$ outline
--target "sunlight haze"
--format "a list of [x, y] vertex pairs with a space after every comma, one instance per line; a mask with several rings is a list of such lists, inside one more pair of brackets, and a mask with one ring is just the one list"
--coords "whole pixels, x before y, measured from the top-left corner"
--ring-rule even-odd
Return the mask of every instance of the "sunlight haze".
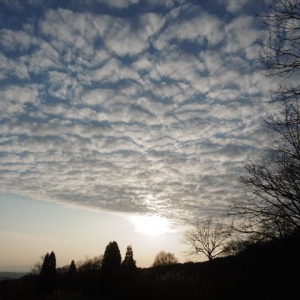
[[254, 41], [267, 36], [255, 14], [266, 11], [269, 0], [228, 1], [224, 0], [195, 1], [187, 0], [71, 0], [67, 1], [25, 0], [0, 0], [0, 238], [1, 244], [0, 271], [29, 271], [42, 255], [55, 251], [58, 267], [103, 254], [109, 242], [117, 241], [123, 259], [127, 246], [131, 244], [138, 267], [150, 267], [158, 251], [172, 252], [181, 263], [191, 259], [183, 255], [185, 247], [180, 241], [183, 230], [196, 219], [223, 214], [232, 200], [241, 198], [243, 190], [239, 182], [244, 163], [252, 156], [258, 154], [267, 137], [262, 120], [268, 114], [270, 90], [276, 86], [275, 79], [264, 78], [255, 71], [255, 61], [261, 50]]

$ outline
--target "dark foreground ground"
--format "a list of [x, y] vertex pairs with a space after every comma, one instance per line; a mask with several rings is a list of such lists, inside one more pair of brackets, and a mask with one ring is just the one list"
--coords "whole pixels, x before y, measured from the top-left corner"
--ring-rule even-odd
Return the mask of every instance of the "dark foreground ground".
[[212, 265], [208, 263], [185, 263], [153, 268], [139, 269], [133, 274], [118, 273], [111, 276], [105, 276], [99, 271], [90, 271], [78, 273], [71, 278], [68, 274], [58, 274], [55, 281], [46, 286], [41, 287], [39, 276], [28, 275], [18, 279], [0, 281], [0, 300], [28, 299], [32, 300], [39, 299], [64, 299], [68, 300], [87, 299], [109, 300], [114, 299], [131, 300], [140, 299], [161, 299], [166, 300], [187, 299], [208, 299], [212, 300], [223, 299], [255, 300], [262, 299], [300, 299], [300, 283], [299, 279], [300, 261], [300, 243], [298, 238], [282, 242], [250, 247], [235, 257], [227, 257], [215, 259]]

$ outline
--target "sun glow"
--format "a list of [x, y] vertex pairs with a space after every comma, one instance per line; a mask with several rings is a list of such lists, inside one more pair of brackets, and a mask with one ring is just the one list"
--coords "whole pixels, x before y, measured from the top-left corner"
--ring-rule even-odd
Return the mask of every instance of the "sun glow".
[[165, 218], [157, 216], [133, 216], [129, 219], [134, 223], [136, 231], [141, 233], [145, 235], [154, 236], [159, 236], [169, 232], [173, 232], [175, 231], [170, 228], [170, 222]]

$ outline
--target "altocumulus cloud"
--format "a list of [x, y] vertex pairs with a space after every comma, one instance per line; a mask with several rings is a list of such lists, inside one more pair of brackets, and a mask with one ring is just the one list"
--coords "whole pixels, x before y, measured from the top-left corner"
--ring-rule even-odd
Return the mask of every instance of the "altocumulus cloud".
[[261, 1], [200, 1], [143, 1], [139, 0], [107, 1], [11, 1], [1, 0], [0, 57], [1, 74], [0, 79], [0, 188], [2, 192], [14, 193], [38, 199], [104, 210], [133, 213], [154, 213], [179, 220], [220, 212], [233, 199], [241, 195], [238, 179], [246, 158], [258, 150], [264, 138], [261, 120], [266, 112], [266, 103], [272, 83], [259, 76], [254, 69], [254, 61], [260, 50], [253, 42], [265, 36], [252, 15], [266, 5]]

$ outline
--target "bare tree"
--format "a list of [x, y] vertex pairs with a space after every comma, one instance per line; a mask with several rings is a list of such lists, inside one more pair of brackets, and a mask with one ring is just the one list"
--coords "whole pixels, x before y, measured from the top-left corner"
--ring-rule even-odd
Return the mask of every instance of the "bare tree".
[[280, 102], [276, 113], [271, 114], [265, 122], [271, 134], [270, 143], [263, 150], [263, 154], [257, 159], [248, 163], [245, 167], [247, 175], [240, 178], [245, 187], [245, 198], [236, 202], [230, 209], [231, 214], [241, 217], [236, 228], [242, 232], [249, 233], [258, 239], [267, 239], [281, 238], [300, 228], [300, 105], [299, 101], [300, 89], [299, 81], [300, 61], [300, 4], [298, 0], [274, 0], [268, 13], [260, 16], [268, 31], [269, 37], [267, 42], [259, 42], [263, 49], [262, 54], [258, 60], [260, 69], [266, 77], [278, 77], [283, 83], [279, 84], [278, 89], [272, 92], [272, 101]]
[[293, 103], [284, 103], [281, 113], [272, 115], [266, 123], [268, 127], [273, 133], [270, 146], [265, 148], [262, 156], [254, 161], [248, 163], [245, 167], [248, 175], [240, 178], [245, 187], [245, 198], [236, 202], [231, 209], [231, 214], [240, 215], [243, 219], [239, 226], [240, 230], [248, 233], [257, 234], [258, 237], [275, 238], [283, 238], [300, 227], [300, 119], [300, 109], [298, 101]]
[[178, 263], [178, 261], [174, 254], [169, 252], [161, 251], [155, 256], [154, 262], [152, 266], [152, 267], [161, 266], [167, 265], [174, 264]]
[[262, 53], [258, 60], [258, 68], [263, 71], [263, 74], [270, 77], [277, 76], [284, 77], [294, 75], [294, 73], [299, 71], [300, 63], [299, 47], [300, 27], [300, 5], [299, 0], [274, 0], [270, 7], [269, 11], [265, 14], [256, 16], [260, 18], [268, 32], [268, 39], [265, 41], [257, 41], [262, 47]]
[[103, 256], [104, 255], [100, 255], [92, 258], [88, 257], [82, 262], [78, 262], [78, 268], [77, 268], [79, 272], [83, 272], [90, 271], [100, 270], [102, 266]]
[[40, 260], [34, 264], [34, 265], [31, 269], [31, 274], [34, 275], [39, 275], [41, 271], [42, 267], [45, 257], [45, 255], [41, 255], [43, 256], [40, 256]]
[[182, 238], [183, 243], [189, 246], [189, 250], [185, 252], [186, 255], [193, 256], [197, 256], [200, 254], [204, 254], [208, 259], [210, 264], [214, 258], [222, 254], [224, 250], [224, 244], [231, 235], [232, 230], [231, 227], [226, 224], [219, 221], [215, 221], [211, 218], [210, 218], [203, 221], [199, 221], [195, 223], [191, 229], [184, 232]]
[[300, 68], [300, 46], [299, 42], [300, 34], [300, 4], [298, 0], [274, 0], [270, 7], [269, 12], [263, 15], [256, 16], [261, 19], [268, 33], [268, 39], [265, 41], [258, 41], [258, 43], [262, 48], [262, 53], [258, 59], [258, 68], [266, 77], [275, 77], [284, 78], [286, 82], [285, 84], [280, 83], [277, 90], [272, 93], [272, 101], [289, 102], [299, 101], [300, 89], [299, 80], [286, 80], [298, 77]]

